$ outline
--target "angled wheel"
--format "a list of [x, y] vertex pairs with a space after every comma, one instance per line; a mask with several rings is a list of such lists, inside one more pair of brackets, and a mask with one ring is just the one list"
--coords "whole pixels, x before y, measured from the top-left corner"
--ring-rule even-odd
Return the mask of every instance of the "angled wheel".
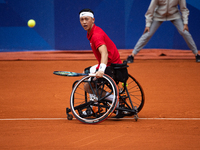
[[119, 93], [121, 98], [124, 99], [126, 99], [126, 103], [128, 104], [125, 106], [130, 108], [128, 109], [137, 109], [137, 112], [140, 112], [144, 105], [145, 99], [144, 93], [142, 88], [138, 81], [133, 77], [130, 75], [128, 75], [128, 81], [127, 79], [126, 83], [118, 82]]
[[[77, 119], [83, 123], [92, 124], [99, 123], [107, 119], [112, 113], [115, 109], [117, 105], [118, 101], [118, 94], [119, 96], [118, 88], [116, 84], [112, 78], [105, 74], [103, 78], [99, 78], [87, 76], [84, 77], [75, 84], [71, 94], [70, 100], [70, 104], [71, 110], [73, 114], [76, 118]], [[90, 89], [91, 92], [89, 93], [85, 91], [85, 84], [89, 85]], [[110, 97], [111, 95], [112, 99], [110, 99], [109, 95]]]

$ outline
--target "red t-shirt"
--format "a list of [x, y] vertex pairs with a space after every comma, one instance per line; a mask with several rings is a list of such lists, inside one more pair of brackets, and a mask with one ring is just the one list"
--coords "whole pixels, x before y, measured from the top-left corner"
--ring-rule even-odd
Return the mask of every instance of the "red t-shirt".
[[113, 63], [121, 64], [123, 62], [120, 60], [120, 56], [118, 50], [113, 42], [102, 29], [94, 24], [91, 30], [90, 34], [87, 34], [87, 37], [90, 42], [91, 47], [95, 56], [99, 63], [100, 65], [101, 61], [101, 55], [98, 49], [101, 45], [106, 45], [108, 53], [108, 61], [107, 66], [110, 66], [112, 62]]

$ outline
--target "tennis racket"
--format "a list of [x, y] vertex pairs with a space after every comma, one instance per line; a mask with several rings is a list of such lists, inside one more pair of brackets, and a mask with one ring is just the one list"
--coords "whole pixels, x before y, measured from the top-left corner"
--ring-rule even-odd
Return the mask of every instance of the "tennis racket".
[[80, 73], [65, 71], [54, 71], [53, 74], [63, 76], [68, 76], [72, 77], [77, 76], [84, 76], [89, 75], [84, 73]]

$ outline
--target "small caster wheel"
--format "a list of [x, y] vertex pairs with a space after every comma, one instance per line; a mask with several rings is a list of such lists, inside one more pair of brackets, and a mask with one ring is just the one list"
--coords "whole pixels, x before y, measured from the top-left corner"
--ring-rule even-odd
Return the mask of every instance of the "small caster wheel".
[[67, 117], [68, 120], [72, 120], [73, 118], [74, 117], [70, 114], [68, 114]]
[[138, 117], [137, 113], [135, 116], [134, 114], [134, 118], [137, 123]]

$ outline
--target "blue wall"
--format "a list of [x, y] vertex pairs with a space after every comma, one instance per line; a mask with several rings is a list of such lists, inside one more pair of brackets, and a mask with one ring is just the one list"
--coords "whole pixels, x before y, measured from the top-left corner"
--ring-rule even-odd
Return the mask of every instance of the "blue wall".
[[[91, 49], [88, 41], [86, 37], [86, 31], [84, 31], [79, 22], [79, 11], [84, 8], [91, 8], [95, 14], [95, 24], [101, 27], [115, 43], [119, 49], [132, 49], [142, 34], [145, 26], [145, 19], [144, 15], [149, 5], [150, 0], [83, 0], [10, 0], [0, 0], [0, 52], [42, 50], [86, 50]], [[179, 49], [189, 49], [183, 39], [179, 34], [171, 22], [164, 22], [152, 38], [145, 48], [156, 48]], [[190, 11], [189, 22], [189, 29], [199, 49], [200, 46], [200, 0], [187, 0], [187, 6]], [[32, 19], [36, 20], [36, 26], [32, 28], [27, 27], [27, 20]]]

